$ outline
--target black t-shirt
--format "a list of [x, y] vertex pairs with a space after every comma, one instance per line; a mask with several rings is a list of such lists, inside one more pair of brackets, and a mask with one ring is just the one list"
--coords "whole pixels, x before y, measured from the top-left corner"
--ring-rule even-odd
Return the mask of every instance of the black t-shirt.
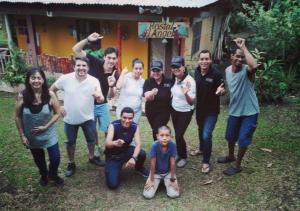
[[153, 101], [147, 101], [145, 105], [145, 110], [147, 114], [147, 112], [156, 111], [160, 112], [169, 111], [171, 107], [171, 89], [172, 83], [171, 79], [163, 76], [162, 80], [160, 84], [157, 84], [154, 78], [148, 78], [145, 82], [143, 88], [143, 93], [150, 91], [154, 88], [158, 88], [158, 92]]
[[[109, 88], [108, 82], [107, 78], [113, 74], [111, 73], [104, 73], [104, 67], [103, 69], [104, 61], [105, 60], [100, 59], [89, 54], [87, 54], [87, 58], [89, 59], [90, 63], [90, 68], [88, 73], [99, 80], [102, 91], [103, 94], [105, 99], [104, 102], [98, 103], [95, 100], [94, 104], [100, 104], [107, 103], [107, 96]], [[117, 80], [119, 76], [117, 72], [115, 75], [116, 80]], [[117, 70], [115, 67], [114, 70]]]
[[213, 115], [218, 115], [220, 111], [220, 97], [217, 95], [215, 93], [218, 87], [224, 82], [222, 74], [214, 68], [210, 68], [208, 73], [206, 75], [202, 76], [199, 67], [195, 70], [196, 93], [196, 118], [198, 118], [202, 116]]

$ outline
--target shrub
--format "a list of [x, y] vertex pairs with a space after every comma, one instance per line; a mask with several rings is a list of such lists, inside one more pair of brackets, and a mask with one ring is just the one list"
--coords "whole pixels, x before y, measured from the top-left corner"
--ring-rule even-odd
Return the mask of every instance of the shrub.
[[22, 54], [19, 48], [14, 45], [13, 46], [10, 50], [10, 58], [8, 62], [6, 63], [5, 68], [4, 80], [10, 83], [12, 86], [20, 84], [23, 84], [25, 81], [26, 72], [27, 66], [22, 56]]

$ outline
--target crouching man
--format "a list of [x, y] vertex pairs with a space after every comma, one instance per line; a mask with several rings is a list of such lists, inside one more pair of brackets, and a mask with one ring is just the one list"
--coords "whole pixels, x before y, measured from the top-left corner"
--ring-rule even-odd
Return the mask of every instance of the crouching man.
[[146, 157], [145, 151], [141, 149], [141, 145], [140, 138], [139, 128], [137, 124], [133, 122], [134, 112], [132, 108], [126, 107], [121, 110], [121, 119], [112, 122], [109, 127], [108, 132], [106, 139], [105, 146], [106, 163], [105, 170], [106, 184], [110, 189], [114, 189], [118, 187], [120, 183], [120, 178], [121, 170], [124, 163], [126, 167], [135, 167], [136, 172], [144, 177], [148, 177], [149, 173], [147, 169], [145, 169], [144, 164]]

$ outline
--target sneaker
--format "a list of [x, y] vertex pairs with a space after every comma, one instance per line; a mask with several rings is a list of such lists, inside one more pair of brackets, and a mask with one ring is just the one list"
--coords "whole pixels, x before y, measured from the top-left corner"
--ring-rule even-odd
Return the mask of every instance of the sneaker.
[[61, 177], [57, 176], [53, 177], [49, 177], [49, 180], [53, 181], [56, 186], [63, 186], [64, 185], [64, 181]]
[[198, 156], [203, 155], [203, 152], [198, 149], [195, 150], [190, 152], [190, 155], [194, 156]]
[[177, 167], [181, 168], [185, 167], [186, 163], [187, 165], [187, 160], [185, 159], [180, 159], [177, 163]]
[[39, 184], [43, 187], [47, 186], [49, 181], [47, 176], [41, 176], [40, 181], [39, 179]]
[[145, 178], [148, 178], [149, 174], [149, 171], [144, 167], [140, 168], [142, 169], [136, 169], [136, 173], [140, 175]]
[[72, 177], [70, 176], [74, 175], [76, 167], [75, 163], [68, 163], [67, 170], [65, 174], [66, 177]]
[[95, 157], [95, 156], [91, 159], [89, 159], [89, 162], [92, 164], [94, 164], [98, 166], [103, 167], [105, 166], [105, 161], [101, 160], [100, 157]]

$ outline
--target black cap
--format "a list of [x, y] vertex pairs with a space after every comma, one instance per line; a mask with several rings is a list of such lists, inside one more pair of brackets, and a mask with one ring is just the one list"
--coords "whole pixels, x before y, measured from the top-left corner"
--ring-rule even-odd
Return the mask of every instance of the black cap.
[[160, 61], [154, 60], [153, 62], [152, 60], [150, 67], [152, 72], [153, 71], [158, 71], [156, 70], [161, 71], [163, 70], [163, 63]]
[[183, 57], [180, 56], [176, 56], [172, 58], [171, 63], [171, 67], [178, 68], [185, 65], [185, 61]]

